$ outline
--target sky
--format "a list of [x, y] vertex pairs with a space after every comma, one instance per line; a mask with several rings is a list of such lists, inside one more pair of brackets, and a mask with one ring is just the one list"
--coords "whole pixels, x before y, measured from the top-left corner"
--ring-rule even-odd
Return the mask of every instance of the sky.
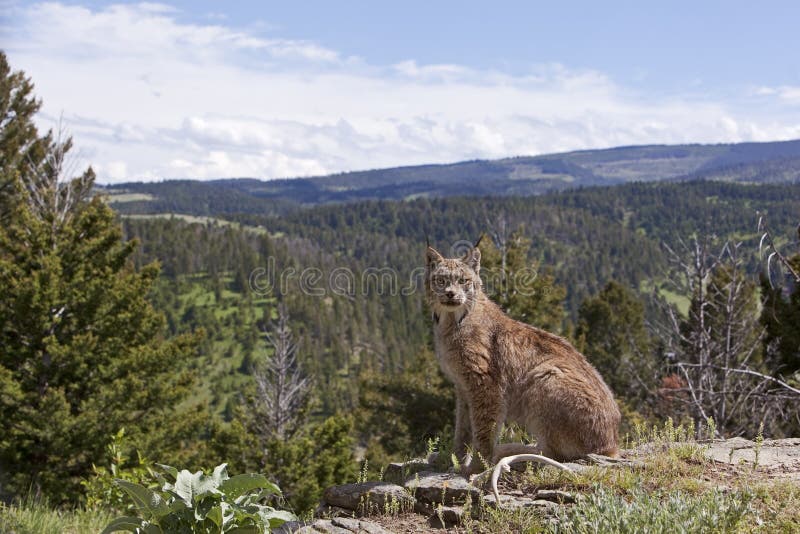
[[158, 3], [86, 1], [44, 2], [0, 0], [0, 43], [13, 69], [26, 72], [43, 104], [36, 123], [43, 130], [53, 128], [72, 136], [74, 166], [93, 165], [100, 183], [181, 178], [207, 179], [236, 177], [287, 178], [397, 166], [497, 158], [626, 145], [766, 141], [800, 138], [800, 2], [684, 1], [657, 2], [587, 1], [346, 1], [181, 1]]

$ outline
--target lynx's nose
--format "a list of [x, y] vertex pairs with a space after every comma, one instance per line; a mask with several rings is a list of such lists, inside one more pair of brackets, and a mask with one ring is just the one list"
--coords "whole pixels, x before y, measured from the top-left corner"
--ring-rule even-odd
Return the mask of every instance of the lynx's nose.
[[449, 289], [445, 291], [446, 296], [450, 299], [452, 299], [454, 298], [456, 294], [455, 291]]

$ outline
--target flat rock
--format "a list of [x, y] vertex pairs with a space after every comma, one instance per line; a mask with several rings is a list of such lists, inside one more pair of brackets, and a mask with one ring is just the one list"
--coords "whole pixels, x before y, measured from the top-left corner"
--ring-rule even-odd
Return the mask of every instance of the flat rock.
[[644, 464], [640, 460], [628, 458], [617, 458], [594, 454], [589, 454], [584, 458], [568, 462], [562, 464], [578, 473], [597, 467], [609, 468], [640, 467]]
[[424, 459], [415, 459], [404, 462], [394, 462], [389, 464], [384, 472], [383, 479], [388, 482], [399, 484], [403, 484], [410, 476], [423, 471], [431, 471], [435, 468]]
[[434, 507], [431, 505], [431, 511], [422, 515], [428, 515], [428, 523], [432, 528], [439, 529], [446, 529], [461, 523], [464, 513], [464, 508], [460, 506], [447, 506], [439, 504]]
[[326, 504], [355, 511], [362, 514], [394, 512], [407, 510], [413, 508], [414, 498], [401, 486], [385, 482], [365, 482], [328, 487], [323, 494], [323, 499]]
[[759, 445], [753, 441], [738, 437], [725, 440], [712, 442], [708, 444], [707, 456], [714, 461], [736, 465], [745, 464], [753, 466], [757, 465], [758, 469], [780, 477], [800, 479], [800, 438], [793, 438], [770, 440], [765, 440]]
[[422, 500], [432, 503], [442, 503], [448, 506], [455, 503], [462, 504], [468, 497], [477, 501], [481, 493], [479, 489], [471, 485], [469, 481], [461, 475], [423, 471], [409, 478], [404, 487], [411, 491], [417, 500]]
[[612, 457], [596, 454], [588, 454], [585, 460], [587, 464], [608, 467], [635, 467], [643, 465], [640, 461], [623, 457]]
[[335, 518], [331, 519], [319, 519], [309, 524], [298, 523], [296, 522], [288, 523], [272, 531], [282, 534], [374, 534], [392, 534], [392, 533], [376, 523], [361, 519], [347, 518]]
[[290, 521], [284, 523], [278, 527], [273, 528], [270, 533], [281, 534], [289, 534], [294, 533], [306, 526], [306, 523], [299, 521]]
[[318, 534], [322, 533], [327, 534], [352, 534], [352, 531], [338, 527], [333, 525], [331, 520], [323, 519], [319, 519], [310, 524], [304, 525], [293, 531], [289, 531], [293, 534]]
[[334, 526], [347, 529], [351, 532], [360, 534], [364, 533], [369, 534], [380, 534], [391, 533], [387, 530], [378, 524], [363, 519], [343, 518], [335, 518], [331, 520]]

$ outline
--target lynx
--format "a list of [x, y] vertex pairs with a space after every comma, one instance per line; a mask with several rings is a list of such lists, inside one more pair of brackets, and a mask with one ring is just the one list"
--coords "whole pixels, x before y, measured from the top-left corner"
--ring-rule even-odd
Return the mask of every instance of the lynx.
[[[468, 446], [486, 461], [496, 462], [500, 456], [522, 452], [534, 452], [558, 461], [575, 459], [591, 453], [616, 456], [618, 452], [618, 430], [620, 414], [611, 391], [594, 368], [566, 339], [509, 318], [483, 291], [479, 275], [481, 254], [476, 244], [462, 259], [447, 259], [429, 245], [427, 249], [425, 284], [427, 296], [433, 316], [435, 351], [444, 373], [455, 384], [456, 404], [454, 445], [456, 455], [464, 461], [465, 475], [481, 471], [480, 463], [466, 456]], [[495, 446], [503, 422], [517, 423], [536, 439], [536, 447], [517, 444]]]

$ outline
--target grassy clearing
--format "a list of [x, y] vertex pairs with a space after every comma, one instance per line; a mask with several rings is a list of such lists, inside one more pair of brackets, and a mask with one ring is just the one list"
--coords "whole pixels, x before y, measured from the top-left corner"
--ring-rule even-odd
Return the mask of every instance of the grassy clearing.
[[132, 219], [179, 219], [191, 224], [192, 223], [201, 224], [205, 225], [209, 224], [221, 226], [231, 226], [234, 228], [259, 234], [266, 234], [267, 230], [262, 227], [243, 225], [239, 223], [219, 218], [207, 216], [198, 216], [175, 213], [159, 213], [157, 214], [122, 214], [121, 217]]
[[164, 281], [163, 293], [170, 293], [174, 296], [168, 300], [169, 311], [174, 323], [205, 328], [206, 338], [201, 348], [201, 356], [196, 363], [202, 381], [186, 403], [209, 402], [216, 413], [223, 413], [230, 397], [238, 394], [251, 379], [245, 361], [248, 351], [253, 356], [262, 357], [269, 353], [262, 334], [256, 328], [257, 323], [264, 319], [265, 311], [270, 310], [274, 316], [275, 298], [247, 295], [233, 289], [234, 276], [230, 273], [220, 274], [220, 287], [216, 288], [206, 273], [180, 276], [175, 282]]
[[151, 201], [155, 199], [154, 195], [143, 193], [110, 193], [107, 198], [109, 204], [119, 203], [123, 203], [139, 201]]
[[70, 510], [62, 510], [54, 509], [45, 502], [41, 502], [31, 498], [27, 498], [22, 503], [7, 505], [0, 503], [0, 533], [31, 534], [82, 534], [101, 531], [114, 518], [111, 513], [100, 510], [86, 510], [82, 509]]
[[690, 301], [686, 296], [677, 293], [665, 287], [665, 283], [651, 280], [643, 280], [639, 286], [639, 290], [644, 294], [648, 294], [653, 292], [654, 286], [657, 287], [658, 293], [668, 303], [675, 306], [682, 315], [686, 316], [688, 312]]

